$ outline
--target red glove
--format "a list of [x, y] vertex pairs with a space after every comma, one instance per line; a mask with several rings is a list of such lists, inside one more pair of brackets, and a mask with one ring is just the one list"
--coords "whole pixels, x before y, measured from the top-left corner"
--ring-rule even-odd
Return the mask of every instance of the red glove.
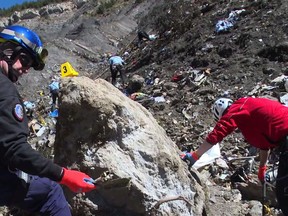
[[261, 167], [259, 167], [258, 174], [258, 178], [261, 182], [262, 184], [264, 182], [265, 178], [265, 173], [267, 169], [267, 166], [265, 165]]
[[94, 185], [95, 181], [90, 177], [84, 173], [74, 170], [69, 170], [65, 168], [63, 168], [63, 175], [62, 180], [58, 183], [65, 185], [72, 191], [76, 193], [84, 192], [88, 192], [94, 189], [96, 189], [96, 186]]

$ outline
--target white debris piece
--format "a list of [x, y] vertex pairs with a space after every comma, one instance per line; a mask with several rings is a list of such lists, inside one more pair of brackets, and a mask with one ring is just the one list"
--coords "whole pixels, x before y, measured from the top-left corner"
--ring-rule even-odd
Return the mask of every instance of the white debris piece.
[[215, 159], [221, 157], [220, 148], [219, 144], [216, 144], [210, 149], [206, 152], [194, 163], [193, 168], [195, 168], [197, 169], [209, 164], [213, 163], [215, 160]]
[[288, 93], [286, 94], [281, 97], [280, 98], [280, 102], [284, 104], [286, 106], [288, 106]]
[[40, 128], [40, 129], [36, 134], [37, 137], [39, 137], [43, 135], [46, 129], [46, 127], [44, 127]]

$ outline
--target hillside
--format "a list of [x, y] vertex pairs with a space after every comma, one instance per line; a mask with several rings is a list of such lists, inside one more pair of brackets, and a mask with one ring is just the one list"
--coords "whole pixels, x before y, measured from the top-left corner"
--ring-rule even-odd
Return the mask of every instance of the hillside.
[[[210, 112], [211, 105], [217, 97], [229, 94], [233, 99], [249, 95], [259, 96], [268, 95], [276, 97], [286, 93], [281, 87], [269, 91], [260, 89], [265, 85], [274, 85], [270, 82], [275, 78], [287, 72], [286, 42], [287, 38], [285, 23], [287, 6], [285, 1], [279, 1], [271, 3], [260, 1], [222, 2], [208, 1], [204, 3], [196, 2], [189, 4], [179, 1], [175, 3], [171, 2], [157, 8], [144, 18], [145, 24], [149, 23], [149, 27], [161, 35], [169, 32], [168, 37], [163, 36], [140, 51], [133, 55], [131, 62], [137, 61], [136, 65], [129, 66], [131, 73], [142, 74], [145, 78], [151, 70], [154, 77], [159, 77], [160, 81], [169, 82], [175, 74], [180, 74], [184, 77], [191, 77], [190, 81], [178, 82], [176, 88], [168, 89], [164, 84], [160, 88], [167, 94], [165, 98], [171, 102], [169, 108], [162, 109], [163, 117], [172, 112], [171, 118], [163, 118], [158, 120], [164, 121], [167, 129], [173, 127], [172, 117], [180, 123], [172, 131], [171, 135], [177, 142], [189, 124], [188, 134], [190, 142], [195, 142], [195, 138], [199, 135], [200, 130], [204, 131], [213, 125], [212, 119], [205, 118]], [[244, 9], [244, 12], [240, 14], [234, 26], [226, 32], [215, 34], [215, 25], [217, 21], [228, 17], [230, 11]], [[188, 108], [191, 115], [196, 117], [186, 123], [182, 121], [183, 117], [182, 110]], [[198, 86], [192, 83], [195, 73], [199, 76], [204, 73], [206, 80]], [[147, 91], [152, 93], [154, 87], [148, 86]], [[258, 86], [258, 91], [252, 91]]]
[[[42, 36], [49, 51], [49, 60], [45, 71], [40, 73], [33, 71], [20, 81], [18, 86], [23, 95], [27, 98], [33, 100], [39, 97], [38, 90], [44, 90], [48, 95], [48, 84], [52, 76], [59, 74], [60, 65], [68, 60], [80, 74], [93, 78], [100, 77], [109, 80], [110, 74], [106, 60], [103, 56], [107, 53], [121, 53], [128, 52], [126, 69], [128, 78], [136, 74], [142, 76], [147, 82], [140, 91], [150, 96], [161, 96], [165, 97], [165, 103], [155, 103], [148, 101], [140, 101], [154, 116], [158, 122], [181, 149], [195, 149], [214, 124], [210, 110], [212, 103], [220, 96], [230, 96], [233, 100], [243, 96], [263, 96], [278, 99], [287, 93], [283, 82], [271, 82], [282, 75], [288, 75], [288, 45], [287, 41], [288, 25], [288, 2], [284, 0], [268, 1], [264, 0], [220, 1], [213, 0], [201, 1], [170, 0], [162, 1], [120, 1], [102, 14], [96, 13], [99, 4], [88, 1], [80, 7], [57, 14], [53, 14], [45, 18], [41, 17], [19, 21], [15, 24], [25, 25], [34, 29]], [[221, 144], [222, 152], [240, 156], [246, 156], [249, 150], [249, 146], [238, 132], [224, 139]], [[215, 26], [218, 21], [228, 17], [232, 11], [241, 11], [235, 17], [234, 26], [224, 32], [215, 32]], [[138, 29], [142, 29], [151, 34], [155, 34], [159, 37], [153, 41], [146, 41], [137, 48], [136, 39]], [[210, 207], [218, 216], [228, 206], [223, 200], [219, 209]]]

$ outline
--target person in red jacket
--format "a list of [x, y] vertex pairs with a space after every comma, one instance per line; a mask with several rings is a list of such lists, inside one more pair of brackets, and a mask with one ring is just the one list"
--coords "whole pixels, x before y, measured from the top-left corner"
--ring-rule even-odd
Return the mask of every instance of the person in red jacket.
[[280, 156], [277, 180], [276, 181], [276, 194], [279, 205], [282, 211], [286, 215], [288, 215], [288, 143], [287, 139], [288, 131], [288, 108], [280, 103], [266, 98], [259, 98], [245, 97], [239, 99], [234, 102], [230, 99], [226, 98], [221, 98], [216, 101], [213, 106], [212, 109], [216, 122], [217, 121], [216, 125], [196, 151], [188, 152], [183, 152], [180, 157], [184, 160], [189, 160], [191, 166], [207, 151], [214, 145], [220, 142], [237, 128], [240, 130], [244, 137], [251, 145], [260, 149], [260, 162], [258, 174], [258, 177], [261, 182], [264, 182], [265, 174], [267, 168], [266, 165], [270, 150], [276, 147], [280, 147]]
[[31, 213], [40, 213], [41, 215], [60, 216], [71, 216], [70, 209], [60, 184], [67, 186], [70, 190], [76, 193], [83, 192], [87, 192], [95, 189], [94, 180], [84, 173], [76, 170], [71, 170], [63, 167], [46, 158], [31, 147], [27, 140], [29, 131], [28, 126], [28, 120], [23, 102], [14, 84], [19, 77], [27, 73], [31, 67], [37, 71], [43, 70], [45, 65], [45, 58], [49, 53], [43, 46], [39, 36], [33, 31], [25, 27], [15, 25], [4, 28], [0, 33], [0, 137], [0, 206], [15, 206]]

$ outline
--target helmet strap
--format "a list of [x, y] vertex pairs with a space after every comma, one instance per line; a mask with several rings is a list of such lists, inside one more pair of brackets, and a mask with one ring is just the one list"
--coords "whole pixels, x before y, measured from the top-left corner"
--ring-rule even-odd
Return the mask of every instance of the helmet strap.
[[8, 77], [12, 82], [16, 82], [18, 81], [18, 77], [14, 74], [16, 74], [16, 70], [11, 66], [14, 64], [16, 58], [21, 52], [23, 48], [21, 46], [17, 46], [17, 47], [13, 49], [13, 52], [11, 56], [10, 55], [10, 59], [6, 54], [5, 55], [3, 51], [1, 51], [0, 58], [1, 59], [7, 62], [8, 66]]
[[18, 80], [18, 76], [14, 75], [16, 74], [16, 71], [13, 67], [12, 69], [12, 65], [8, 64], [8, 78], [13, 82], [17, 82]]
[[12, 56], [11, 54], [10, 59], [12, 62], [13, 63], [18, 55], [20, 55], [21, 51], [22, 53], [24, 49], [20, 46], [18, 46], [14, 48], [13, 51]]

